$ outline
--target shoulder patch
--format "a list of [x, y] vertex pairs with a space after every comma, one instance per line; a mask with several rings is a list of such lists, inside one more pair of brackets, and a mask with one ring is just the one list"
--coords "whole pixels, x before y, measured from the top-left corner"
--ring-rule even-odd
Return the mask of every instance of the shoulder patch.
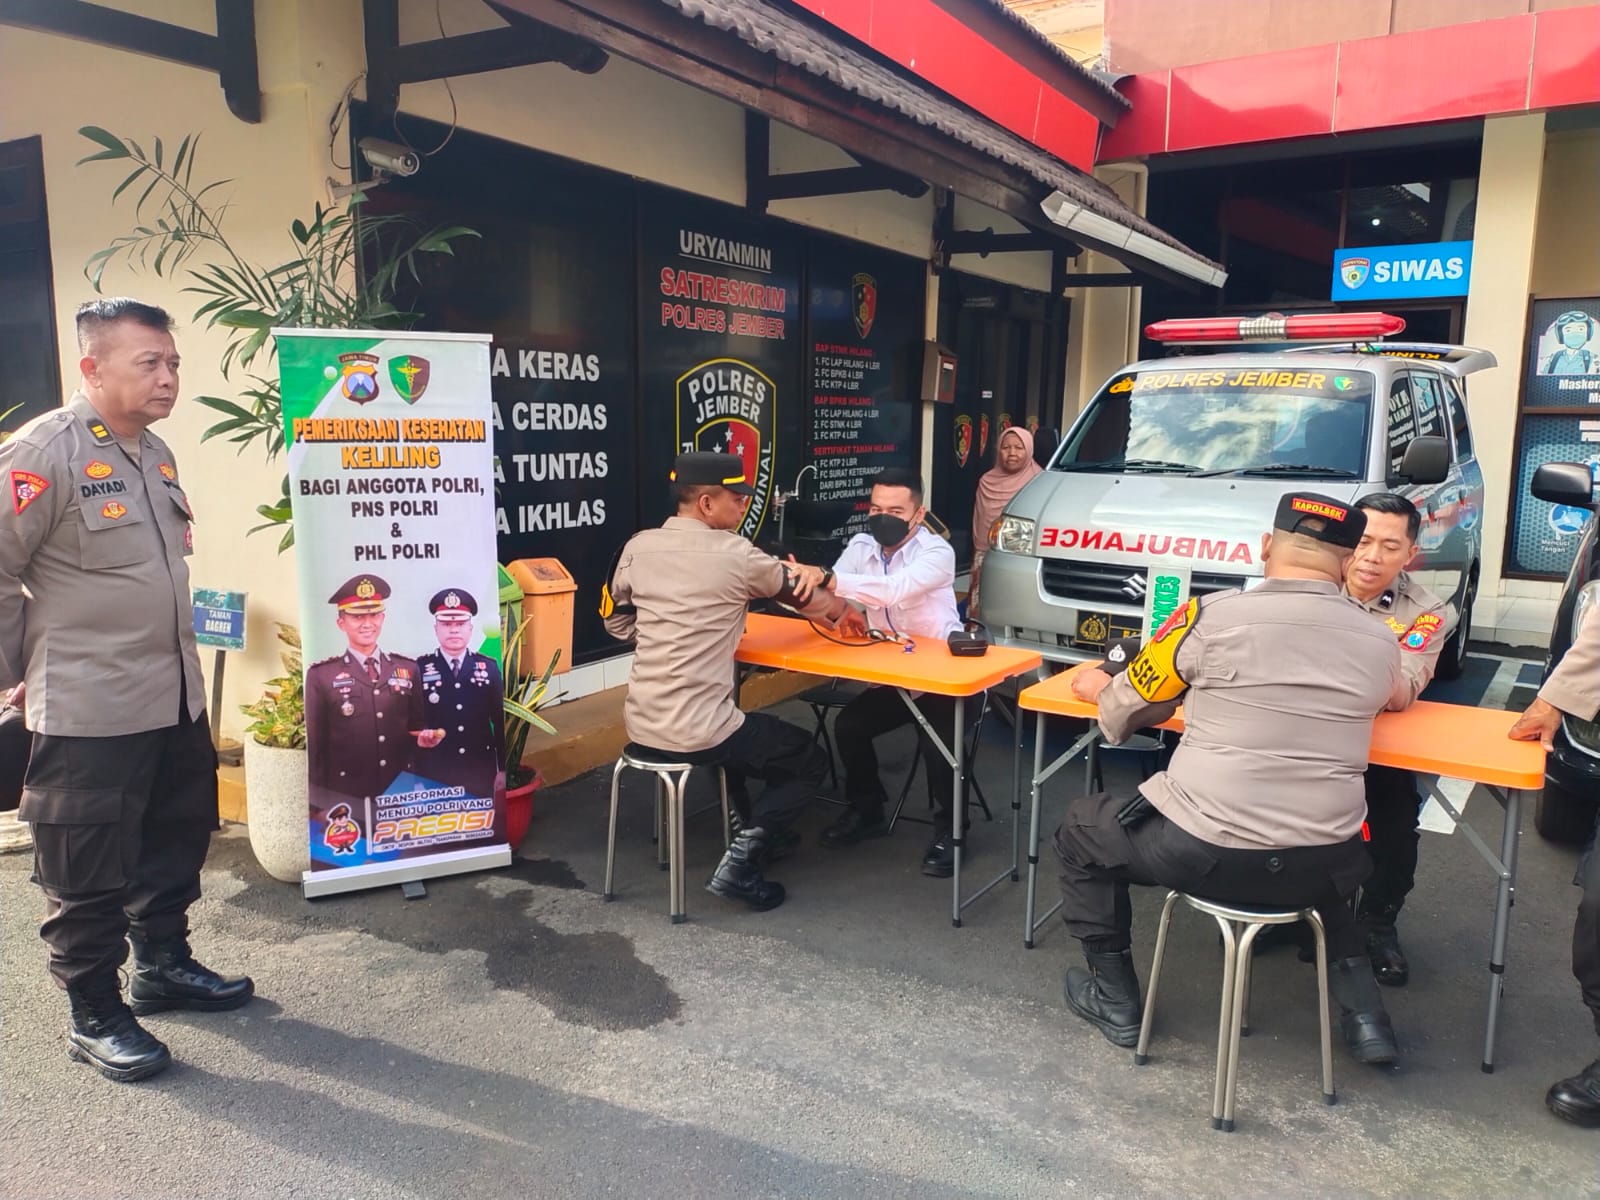
[[1127, 668], [1127, 675], [1136, 692], [1149, 703], [1160, 703], [1177, 699], [1189, 686], [1179, 673], [1175, 664], [1176, 652], [1194, 627], [1199, 613], [1199, 598], [1195, 597], [1171, 615]]
[[1437, 614], [1426, 613], [1417, 617], [1409, 628], [1401, 637], [1401, 645], [1403, 649], [1412, 652], [1420, 652], [1426, 649], [1434, 636], [1442, 627], [1443, 621]]
[[10, 473], [10, 485], [14, 510], [14, 514], [20, 515], [27, 507], [50, 487], [49, 481], [41, 475], [30, 471], [14, 469]]

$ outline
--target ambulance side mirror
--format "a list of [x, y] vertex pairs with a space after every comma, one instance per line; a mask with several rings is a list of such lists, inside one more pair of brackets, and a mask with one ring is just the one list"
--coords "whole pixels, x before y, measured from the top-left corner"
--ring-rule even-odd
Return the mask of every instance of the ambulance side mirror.
[[1433, 435], [1423, 435], [1413, 439], [1407, 447], [1397, 474], [1402, 482], [1418, 485], [1438, 484], [1446, 480], [1449, 470], [1449, 447], [1445, 437]]
[[1530, 489], [1534, 497], [1551, 503], [1589, 509], [1594, 508], [1593, 491], [1593, 477], [1589, 466], [1579, 463], [1546, 463], [1537, 468], [1532, 480]]

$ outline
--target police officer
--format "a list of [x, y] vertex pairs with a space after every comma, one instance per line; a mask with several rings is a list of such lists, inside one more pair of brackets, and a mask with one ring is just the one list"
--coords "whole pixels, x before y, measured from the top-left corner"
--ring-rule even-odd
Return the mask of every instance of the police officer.
[[503, 701], [500, 668], [496, 660], [468, 649], [479, 604], [466, 589], [448, 588], [433, 595], [427, 606], [433, 616], [439, 649], [417, 659], [424, 705], [423, 721], [446, 730], [445, 740], [436, 747], [418, 749], [413, 767], [418, 774], [442, 784], [463, 787], [469, 796], [492, 797], [503, 748]]
[[1182, 607], [1115, 678], [1096, 666], [1074, 677], [1074, 694], [1098, 704], [1101, 727], [1111, 743], [1170, 717], [1182, 701], [1188, 729], [1167, 770], [1144, 782], [1133, 801], [1100, 793], [1073, 800], [1056, 835], [1066, 925], [1083, 944], [1088, 969], [1070, 968], [1064, 986], [1067, 1005], [1117, 1045], [1135, 1045], [1143, 1010], [1132, 960], [1129, 884], [1167, 886], [1222, 902], [1316, 907], [1325, 924], [1345, 1039], [1359, 1061], [1386, 1064], [1399, 1054], [1348, 900], [1370, 867], [1359, 833], [1365, 808], [1361, 785], [1375, 716], [1408, 688], [1395, 639], [1339, 593], [1344, 570], [1365, 526], [1366, 515], [1326, 496], [1293, 492], [1283, 497], [1261, 551], [1266, 579], [1255, 589], [1209, 594]]
[[[34, 880], [45, 894], [50, 974], [67, 993], [71, 1015], [68, 1054], [116, 1081], [151, 1076], [171, 1064], [169, 1051], [134, 1016], [174, 1008], [231, 1010], [254, 994], [249, 978], [223, 978], [194, 959], [188, 941], [187, 909], [200, 896], [200, 873], [218, 817], [216, 767], [190, 610], [187, 558], [192, 549], [191, 512], [170, 448], [148, 429], [177, 404], [179, 360], [166, 311], [131, 299], [103, 299], [83, 304], [76, 313], [82, 383], [63, 409], [28, 423], [0, 449], [0, 686], [15, 688], [34, 738], [18, 817], [33, 824]], [[123, 999], [117, 972], [128, 952], [133, 944], [132, 1009]]]
[[759, 912], [775, 908], [786, 898], [783, 885], [764, 879], [763, 869], [774, 852], [787, 852], [799, 838], [788, 829], [827, 770], [826, 757], [807, 731], [764, 713], [742, 713], [734, 700], [735, 655], [750, 600], [776, 597], [815, 617], [838, 623], [852, 611], [847, 602], [813, 592], [824, 576], [820, 568], [778, 561], [736, 534], [753, 489], [745, 479], [742, 458], [728, 454], [697, 452], [678, 456], [671, 477], [676, 514], [658, 528], [639, 532], [622, 548], [609, 583], [604, 624], [613, 637], [636, 642], [623, 716], [630, 741], [661, 757], [722, 766], [731, 774], [758, 778], [767, 784], [706, 887], [723, 898], [744, 900]]
[[371, 573], [352, 576], [328, 599], [337, 609], [336, 623], [349, 642], [344, 654], [319, 661], [307, 670], [304, 689], [309, 761], [309, 798], [313, 819], [327, 820], [334, 805], [347, 802], [364, 837], [372, 836], [372, 799], [384, 793], [402, 771], [407, 770], [417, 749], [438, 746], [446, 737], [439, 731], [444, 724], [425, 715], [417, 661], [382, 651], [378, 645], [392, 588], [383, 578]]
[[[1514, 740], [1541, 740], [1547, 752], [1554, 751], [1553, 737], [1565, 713], [1579, 720], [1594, 721], [1600, 714], [1600, 610], [1588, 611], [1572, 644], [1538, 692], [1538, 696], [1508, 732]], [[1593, 1017], [1596, 1031], [1600, 1035], [1600, 855], [1595, 852], [1600, 819], [1597, 815], [1596, 832], [1592, 832], [1572, 882], [1583, 889], [1573, 929], [1571, 968]], [[1546, 1094], [1546, 1105], [1555, 1116], [1580, 1126], [1600, 1128], [1600, 1057], [1577, 1074], [1554, 1083]]]
[[[1407, 709], [1432, 680], [1446, 637], [1449, 606], [1402, 570], [1416, 555], [1421, 516], [1409, 499], [1392, 493], [1379, 493], [1358, 499], [1356, 507], [1367, 514], [1366, 529], [1351, 561], [1345, 591], [1384, 623], [1398, 640], [1407, 688], [1392, 708]], [[1413, 771], [1369, 764], [1365, 784], [1373, 871], [1362, 886], [1357, 916], [1366, 933], [1367, 947], [1378, 983], [1402, 987], [1409, 978], [1409, 966], [1398, 942], [1396, 919], [1414, 883], [1419, 848], [1418, 817], [1422, 800]]]

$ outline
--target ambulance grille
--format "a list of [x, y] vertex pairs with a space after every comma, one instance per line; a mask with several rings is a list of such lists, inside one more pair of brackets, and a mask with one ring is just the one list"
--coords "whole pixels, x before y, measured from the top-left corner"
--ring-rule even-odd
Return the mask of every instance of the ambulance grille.
[[[1142, 567], [1084, 560], [1047, 558], [1042, 561], [1042, 585], [1045, 592], [1054, 597], [1075, 602], [1078, 606], [1098, 609], [1110, 606], [1143, 608], [1148, 580], [1147, 570]], [[1242, 586], [1246, 579], [1241, 576], [1196, 572], [1191, 575], [1192, 594], [1201, 595]]]

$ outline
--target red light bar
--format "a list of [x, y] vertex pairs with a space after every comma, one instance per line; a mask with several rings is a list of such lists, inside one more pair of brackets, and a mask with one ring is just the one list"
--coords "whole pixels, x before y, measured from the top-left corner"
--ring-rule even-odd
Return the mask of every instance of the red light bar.
[[1270, 314], [1263, 316], [1163, 320], [1146, 325], [1144, 334], [1152, 340], [1164, 343], [1223, 343], [1265, 341], [1272, 342], [1301, 340], [1322, 341], [1364, 340], [1395, 335], [1406, 329], [1405, 319], [1394, 315], [1372, 312], [1295, 315]]

